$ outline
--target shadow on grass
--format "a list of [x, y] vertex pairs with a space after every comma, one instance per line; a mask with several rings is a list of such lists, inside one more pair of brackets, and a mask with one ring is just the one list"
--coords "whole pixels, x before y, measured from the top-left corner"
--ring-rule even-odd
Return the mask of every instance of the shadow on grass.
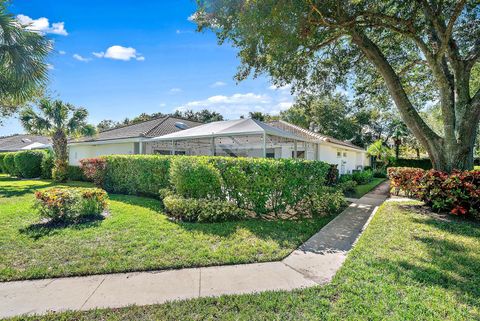
[[20, 229], [19, 232], [35, 240], [48, 236], [52, 236], [59, 233], [62, 229], [68, 228], [74, 230], [81, 230], [91, 228], [98, 227], [105, 217], [101, 215], [96, 215], [85, 218], [80, 221], [74, 222], [57, 222], [51, 221], [43, 222], [32, 224], [25, 228]]
[[109, 198], [114, 201], [120, 202], [129, 205], [143, 207], [156, 212], [162, 212], [163, 208], [161, 201], [157, 199], [141, 196], [128, 195], [118, 194], [109, 194]]
[[[428, 217], [417, 216], [410, 219], [422, 230], [421, 226], [429, 226], [439, 231], [435, 233], [423, 233], [419, 236], [413, 235], [413, 241], [423, 244], [428, 254], [420, 259], [410, 260], [405, 259], [395, 260], [383, 259], [373, 263], [372, 268], [380, 271], [387, 271], [396, 276], [395, 284], [405, 283], [405, 285], [421, 285], [425, 287], [434, 286], [443, 288], [461, 296], [462, 300], [472, 306], [480, 306], [480, 300], [480, 257], [478, 248], [473, 249], [474, 245], [468, 244], [469, 239], [473, 241], [480, 239], [480, 225], [449, 215], [452, 220], [448, 221], [436, 216], [438, 214], [430, 212]], [[424, 207], [415, 205], [399, 205], [399, 206], [423, 215], [428, 211]], [[444, 238], [449, 235], [454, 237]]]
[[[27, 185], [26, 180], [24, 185], [17, 184], [23, 181], [17, 178], [5, 177], [0, 177], [0, 197], [8, 198], [13, 197], [23, 196], [27, 194], [33, 194], [36, 190], [51, 187], [55, 185], [55, 183], [46, 181], [38, 181], [38, 183], [34, 183], [37, 181], [32, 180]], [[8, 185], [8, 182], [16, 183], [16, 184]], [[45, 184], [41, 182], [48, 182]]]

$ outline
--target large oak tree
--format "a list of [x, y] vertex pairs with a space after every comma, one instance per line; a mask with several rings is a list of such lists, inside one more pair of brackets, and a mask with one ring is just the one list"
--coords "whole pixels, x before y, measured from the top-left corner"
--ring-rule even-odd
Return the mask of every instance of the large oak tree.
[[[396, 106], [404, 122], [428, 152], [435, 168], [448, 171], [455, 169], [471, 169], [473, 165], [473, 149], [480, 116], [480, 89], [472, 87], [470, 79], [471, 71], [478, 62], [480, 55], [480, 6], [478, 0], [407, 0], [403, 1], [387, 0], [380, 1], [372, 0], [343, 1], [339, 0], [199, 0], [199, 9], [194, 18], [200, 28], [211, 28], [217, 35], [220, 43], [227, 41], [239, 49], [241, 64], [236, 77], [239, 81], [253, 74], [268, 73], [276, 85], [291, 83], [295, 91], [325, 92], [334, 90], [339, 85], [348, 86], [357, 90], [357, 94], [381, 97], [387, 93]], [[441, 105], [443, 134], [435, 131], [421, 118], [420, 111], [427, 105], [435, 102]]]

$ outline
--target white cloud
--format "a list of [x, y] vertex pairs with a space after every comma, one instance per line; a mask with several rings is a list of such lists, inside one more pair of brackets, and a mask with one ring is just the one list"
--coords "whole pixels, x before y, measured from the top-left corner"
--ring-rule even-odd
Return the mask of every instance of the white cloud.
[[138, 53], [136, 49], [132, 47], [126, 47], [115, 45], [110, 47], [104, 52], [94, 52], [92, 53], [95, 57], [100, 58], [105, 58], [117, 60], [128, 61], [132, 59], [139, 61], [144, 61], [145, 57]]
[[74, 54], [72, 57], [77, 60], [83, 62], [88, 62], [92, 60], [91, 58], [87, 58], [82, 56], [78, 54]]
[[41, 17], [37, 19], [33, 19], [28, 16], [22, 14], [18, 14], [16, 18], [19, 23], [24, 26], [27, 26], [27, 29], [43, 34], [53, 34], [66, 36], [69, 34], [65, 28], [64, 22], [50, 23], [48, 19], [49, 18]]
[[47, 63], [47, 68], [50, 70], [54, 70], [54, 68], [55, 70], [54, 65]]
[[211, 88], [215, 88], [222, 87], [228, 85], [224, 82], [222, 81], [218, 81], [210, 85]]
[[193, 33], [193, 31], [191, 30], [182, 30], [178, 29], [174, 32], [176, 32], [176, 34], [184, 34]]
[[197, 12], [196, 12], [192, 14], [186, 19], [191, 22], [195, 22], [198, 17], [199, 17], [199, 13]]
[[65, 55], [66, 53], [66, 51], [60, 50], [58, 53], [61, 55]]
[[165, 103], [161, 103], [160, 102], [159, 107], [165, 107], [168, 105]]
[[271, 114], [277, 114], [281, 111], [289, 108], [293, 103], [292, 97], [274, 97], [265, 94], [245, 93], [237, 93], [229, 96], [221, 95], [212, 96], [203, 100], [191, 101], [176, 109], [183, 111], [188, 110], [198, 111], [206, 108], [220, 113], [228, 119], [234, 119], [243, 115], [247, 116], [249, 112], [258, 111]]
[[172, 88], [168, 91], [171, 93], [177, 93], [182, 92], [182, 89], [180, 88]]

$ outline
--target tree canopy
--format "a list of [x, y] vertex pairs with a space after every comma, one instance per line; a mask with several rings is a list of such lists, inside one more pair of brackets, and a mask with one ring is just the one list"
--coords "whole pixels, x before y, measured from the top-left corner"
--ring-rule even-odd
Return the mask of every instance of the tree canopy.
[[[480, 12], [478, 0], [442, 1], [428, 0], [386, 1], [362, 0], [349, 1], [327, 0], [308, 0], [304, 1], [286, 0], [200, 0], [195, 19], [200, 29], [209, 28], [216, 33], [220, 43], [227, 42], [239, 49], [240, 66], [236, 75], [237, 81], [264, 73], [271, 75], [274, 85], [292, 84], [294, 92], [332, 93], [338, 86], [350, 87], [363, 102], [394, 103], [403, 121], [428, 152], [436, 169], [446, 170], [471, 168], [473, 164], [473, 147], [480, 116], [480, 91], [471, 84], [471, 71], [480, 58]], [[421, 110], [434, 101], [441, 106], [443, 135], [436, 133], [421, 116]]]

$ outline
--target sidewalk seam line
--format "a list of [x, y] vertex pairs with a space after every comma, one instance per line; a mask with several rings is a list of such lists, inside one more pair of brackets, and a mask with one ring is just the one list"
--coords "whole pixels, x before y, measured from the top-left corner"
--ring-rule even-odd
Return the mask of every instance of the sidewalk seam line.
[[88, 301], [98, 289], [103, 283], [107, 277], [108, 276], [105, 276], [92, 292], [87, 298], [84, 302], [79, 309], [80, 311], [83, 308]]
[[201, 282], [202, 272], [202, 268], [200, 268], [199, 271], [199, 284], [198, 297], [201, 297]]

